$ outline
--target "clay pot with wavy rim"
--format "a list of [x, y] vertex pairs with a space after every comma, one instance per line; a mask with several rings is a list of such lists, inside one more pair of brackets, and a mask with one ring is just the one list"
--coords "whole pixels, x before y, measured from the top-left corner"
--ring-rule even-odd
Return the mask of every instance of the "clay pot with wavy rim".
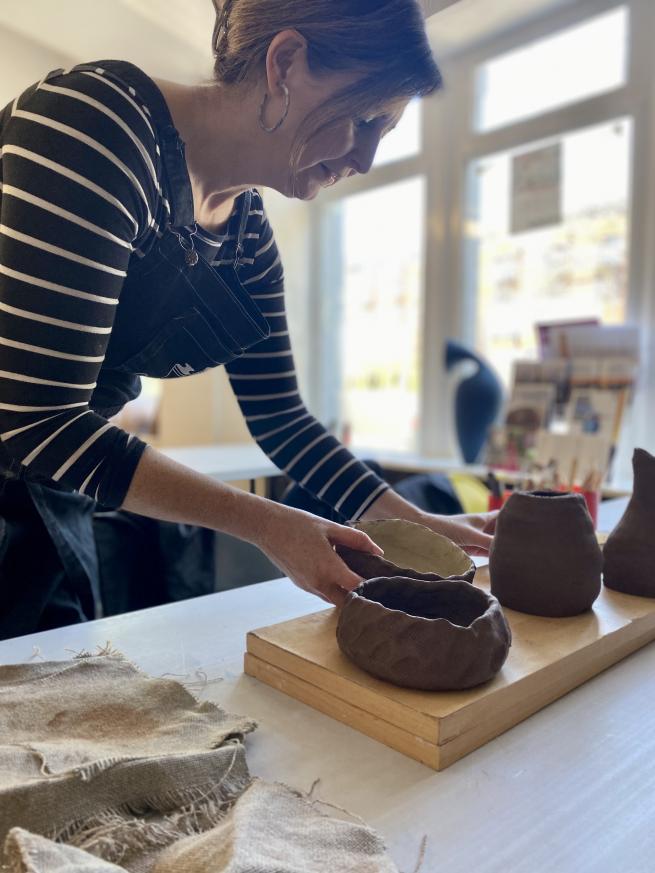
[[462, 580], [427, 581], [398, 577], [385, 577], [367, 580], [348, 596], [339, 616], [337, 631], [337, 641], [342, 652], [362, 669], [379, 678], [400, 686], [431, 691], [461, 690], [479, 685], [489, 680], [499, 671], [506, 660], [511, 643], [511, 632], [496, 598]]
[[503, 606], [526, 613], [549, 617], [563, 617], [574, 616], [590, 609], [600, 592], [601, 584], [602, 555], [596, 537], [593, 524], [582, 495], [556, 492], [515, 492], [509, 499], [499, 514], [490, 556], [491, 590]]
[[655, 597], [655, 458], [643, 449], [636, 449], [633, 456], [634, 483], [632, 496], [624, 514], [604, 546], [604, 583], [606, 587], [625, 593], [645, 597]]
[[365, 533], [386, 552], [383, 558], [337, 544], [336, 551], [351, 570], [364, 579], [394, 576], [434, 581], [450, 578], [464, 579], [472, 583], [477, 568], [472, 560], [462, 549], [449, 539], [420, 524], [399, 519], [386, 519], [370, 522], [359, 523], [353, 526]]

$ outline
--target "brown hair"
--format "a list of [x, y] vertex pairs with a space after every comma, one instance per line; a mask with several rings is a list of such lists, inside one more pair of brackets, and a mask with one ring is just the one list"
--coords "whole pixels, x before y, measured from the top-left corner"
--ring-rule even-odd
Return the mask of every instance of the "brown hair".
[[221, 0], [213, 0], [217, 15], [213, 36], [214, 76], [219, 83], [233, 85], [253, 80], [264, 72], [267, 50], [276, 34], [287, 29], [296, 30], [307, 39], [309, 67], [315, 73], [348, 72], [361, 73], [362, 77], [357, 83], [341, 92], [309, 116], [302, 125], [291, 159], [292, 166], [296, 166], [307, 140], [335, 121], [346, 116], [363, 118], [385, 110], [395, 102], [428, 95], [441, 87], [442, 78], [430, 48], [425, 30], [424, 17], [418, 0]]

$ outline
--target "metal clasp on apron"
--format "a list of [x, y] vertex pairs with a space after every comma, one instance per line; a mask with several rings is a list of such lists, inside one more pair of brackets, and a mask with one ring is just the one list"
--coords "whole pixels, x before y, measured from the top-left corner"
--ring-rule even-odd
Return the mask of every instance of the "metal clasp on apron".
[[171, 229], [178, 239], [180, 245], [183, 249], [185, 253], [185, 262], [187, 266], [194, 267], [198, 264], [199, 258], [198, 252], [196, 251], [193, 238], [198, 232], [197, 224], [194, 222], [193, 230], [190, 231], [188, 239], [186, 238], [174, 228]]

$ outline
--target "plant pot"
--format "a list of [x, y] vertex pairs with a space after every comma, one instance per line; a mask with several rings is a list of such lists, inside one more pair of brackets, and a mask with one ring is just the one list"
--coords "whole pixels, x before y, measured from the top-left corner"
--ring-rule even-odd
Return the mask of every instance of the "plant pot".
[[431, 691], [460, 690], [480, 685], [493, 677], [505, 663], [511, 642], [511, 632], [498, 602], [494, 597], [462, 580], [426, 581], [400, 577], [387, 577], [367, 580], [349, 594], [339, 616], [337, 640], [342, 652], [357, 665], [374, 676], [400, 686]]
[[490, 557], [491, 590], [503, 606], [526, 613], [549, 617], [564, 617], [576, 615], [590, 609], [600, 592], [601, 582], [602, 556], [584, 499], [581, 494], [564, 494], [557, 492], [516, 492], [510, 497], [499, 515]]
[[383, 558], [338, 544], [336, 551], [349, 568], [364, 579], [398, 576], [433, 581], [439, 581], [448, 578], [464, 579], [469, 582], [473, 581], [476, 568], [470, 557], [458, 546], [446, 537], [436, 533], [424, 525], [397, 519], [386, 519], [356, 524], [356, 528], [366, 533], [385, 553]]
[[606, 587], [625, 593], [646, 597], [655, 597], [655, 458], [643, 449], [636, 449], [633, 456], [634, 483], [632, 496], [625, 512], [617, 526], [610, 535], [604, 547], [604, 583]]

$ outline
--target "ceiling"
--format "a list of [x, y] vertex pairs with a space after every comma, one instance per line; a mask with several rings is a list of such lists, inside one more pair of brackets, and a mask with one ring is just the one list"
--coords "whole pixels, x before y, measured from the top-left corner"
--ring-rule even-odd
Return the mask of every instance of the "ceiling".
[[[137, 63], [152, 75], [188, 82], [208, 77], [211, 71], [210, 41], [214, 18], [212, 0], [120, 0], [30, 0], [22, 3], [8, 2], [0, 3], [0, 24], [75, 61], [118, 57]], [[429, 18], [429, 32], [440, 54], [452, 53], [544, 13], [553, 8], [577, 0], [421, 0]]]

